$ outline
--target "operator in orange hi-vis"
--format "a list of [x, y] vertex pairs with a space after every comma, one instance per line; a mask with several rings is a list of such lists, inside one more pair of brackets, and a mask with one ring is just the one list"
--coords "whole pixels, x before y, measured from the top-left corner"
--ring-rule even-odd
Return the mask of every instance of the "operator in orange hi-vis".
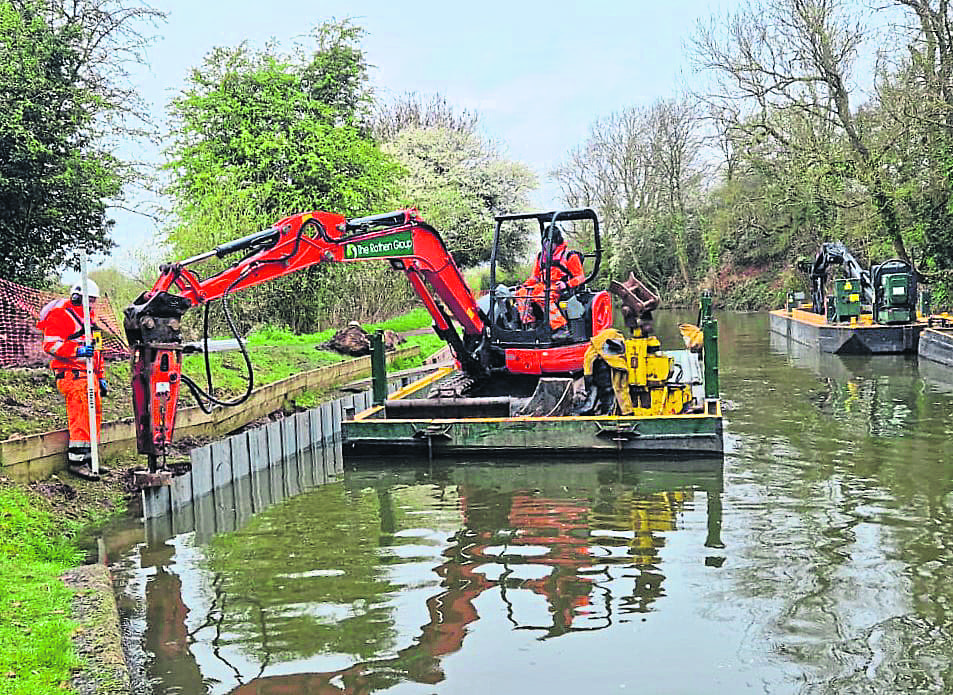
[[82, 286], [78, 284], [71, 288], [70, 297], [52, 301], [41, 310], [37, 326], [43, 333], [43, 348], [52, 358], [50, 364], [58, 389], [65, 399], [68, 417], [69, 439], [67, 458], [67, 469], [76, 476], [92, 480], [98, 479], [91, 466], [92, 458], [86, 367], [86, 358], [91, 357], [98, 385], [95, 393], [97, 440], [102, 418], [101, 397], [106, 395], [109, 386], [103, 377], [103, 360], [99, 345], [99, 330], [96, 324], [95, 302], [99, 295], [99, 289], [95, 282], [87, 280], [90, 310], [90, 321], [94, 339], [92, 346], [86, 343], [84, 329], [84, 311], [82, 299]]
[[568, 332], [564, 330], [567, 320], [558, 307], [557, 303], [561, 294], [568, 289], [577, 287], [583, 283], [585, 278], [581, 254], [577, 251], [569, 250], [564, 238], [563, 232], [559, 225], [555, 224], [549, 239], [543, 234], [542, 242], [543, 248], [537, 255], [533, 273], [516, 291], [516, 304], [520, 317], [524, 324], [530, 324], [533, 320], [532, 307], [534, 303], [542, 307], [545, 300], [546, 284], [544, 258], [550, 258], [546, 245], [552, 243], [551, 266], [551, 289], [549, 307], [549, 319], [554, 339], [568, 338]]

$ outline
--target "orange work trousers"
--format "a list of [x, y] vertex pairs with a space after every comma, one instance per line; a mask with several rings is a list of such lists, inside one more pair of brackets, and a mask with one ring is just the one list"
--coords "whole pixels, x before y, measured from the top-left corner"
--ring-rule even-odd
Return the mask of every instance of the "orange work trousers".
[[[527, 324], [532, 321], [532, 303], [538, 304], [542, 309], [545, 298], [546, 287], [544, 283], [538, 283], [532, 286], [522, 285], [516, 290], [516, 307], [522, 321]], [[553, 288], [550, 293], [549, 312], [549, 318], [551, 329], [556, 330], [566, 325], [567, 320], [559, 310], [556, 303], [559, 292]]]
[[[91, 442], [87, 393], [87, 379], [84, 373], [78, 378], [72, 378], [71, 373], [67, 372], [66, 376], [56, 381], [58, 389], [65, 399], [68, 419], [69, 437], [71, 444], [78, 443], [88, 444]], [[94, 388], [96, 412], [97, 441], [102, 441], [99, 437], [102, 418], [102, 407], [97, 378]]]

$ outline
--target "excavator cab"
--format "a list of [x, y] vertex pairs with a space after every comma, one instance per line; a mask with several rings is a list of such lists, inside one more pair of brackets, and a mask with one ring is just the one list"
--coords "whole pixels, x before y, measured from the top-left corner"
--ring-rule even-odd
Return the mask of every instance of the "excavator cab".
[[[599, 221], [595, 212], [589, 208], [556, 211], [510, 214], [497, 216], [490, 262], [490, 291], [477, 302], [486, 326], [491, 369], [502, 369], [511, 373], [536, 374], [578, 371], [582, 363], [581, 358], [591, 338], [612, 324], [611, 302], [607, 292], [594, 290], [589, 286], [599, 273], [602, 257]], [[542, 291], [532, 301], [537, 320], [528, 323], [521, 320], [517, 306], [517, 288], [497, 284], [497, 266], [502, 228], [506, 225], [528, 223], [536, 227], [542, 248]], [[555, 230], [572, 225], [573, 249], [569, 253], [580, 254], [586, 278], [578, 286], [559, 290], [552, 275], [552, 261], [545, 255], [552, 250], [552, 236]], [[557, 332], [553, 330], [545, 309], [552, 300], [566, 321], [566, 327]]]

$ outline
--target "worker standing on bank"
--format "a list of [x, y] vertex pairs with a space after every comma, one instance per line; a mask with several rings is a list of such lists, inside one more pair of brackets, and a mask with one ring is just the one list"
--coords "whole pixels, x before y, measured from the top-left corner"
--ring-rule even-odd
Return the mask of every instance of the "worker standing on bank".
[[557, 306], [560, 295], [568, 289], [576, 288], [586, 280], [580, 253], [569, 249], [565, 241], [562, 230], [558, 224], [550, 225], [548, 237], [544, 232], [541, 242], [542, 249], [537, 255], [533, 273], [516, 291], [516, 303], [517, 309], [524, 324], [531, 324], [533, 319], [532, 308], [534, 303], [542, 308], [545, 301], [546, 289], [546, 267], [550, 268], [551, 291], [549, 299], [548, 316], [554, 339], [569, 337], [564, 329], [568, 321]]
[[99, 296], [99, 288], [93, 280], [87, 280], [90, 311], [90, 319], [94, 340], [92, 345], [85, 343], [82, 285], [74, 285], [71, 289], [70, 297], [52, 301], [42, 309], [39, 316], [38, 327], [43, 333], [43, 348], [52, 358], [50, 364], [58, 389], [65, 399], [68, 419], [69, 441], [67, 456], [67, 468], [73, 474], [93, 481], [100, 477], [92, 471], [92, 457], [85, 358], [92, 358], [94, 370], [99, 386], [95, 394], [97, 442], [102, 418], [101, 397], [106, 395], [108, 387], [103, 377], [103, 362], [94, 304]]

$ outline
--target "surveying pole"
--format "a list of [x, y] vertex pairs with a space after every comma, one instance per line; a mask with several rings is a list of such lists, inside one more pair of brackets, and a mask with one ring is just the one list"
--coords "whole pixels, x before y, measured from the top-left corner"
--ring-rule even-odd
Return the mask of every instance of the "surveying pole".
[[[89, 418], [89, 425], [92, 465], [92, 473], [98, 475], [99, 471], [99, 464], [98, 443], [99, 435], [97, 426], [96, 399], [96, 390], [99, 388], [94, 369], [94, 357], [85, 357], [87, 384], [87, 398]], [[81, 257], [81, 276], [82, 302], [84, 313], [84, 323], [85, 345], [90, 346], [94, 345], [90, 317], [90, 306], [88, 290], [87, 255], [84, 250]]]

